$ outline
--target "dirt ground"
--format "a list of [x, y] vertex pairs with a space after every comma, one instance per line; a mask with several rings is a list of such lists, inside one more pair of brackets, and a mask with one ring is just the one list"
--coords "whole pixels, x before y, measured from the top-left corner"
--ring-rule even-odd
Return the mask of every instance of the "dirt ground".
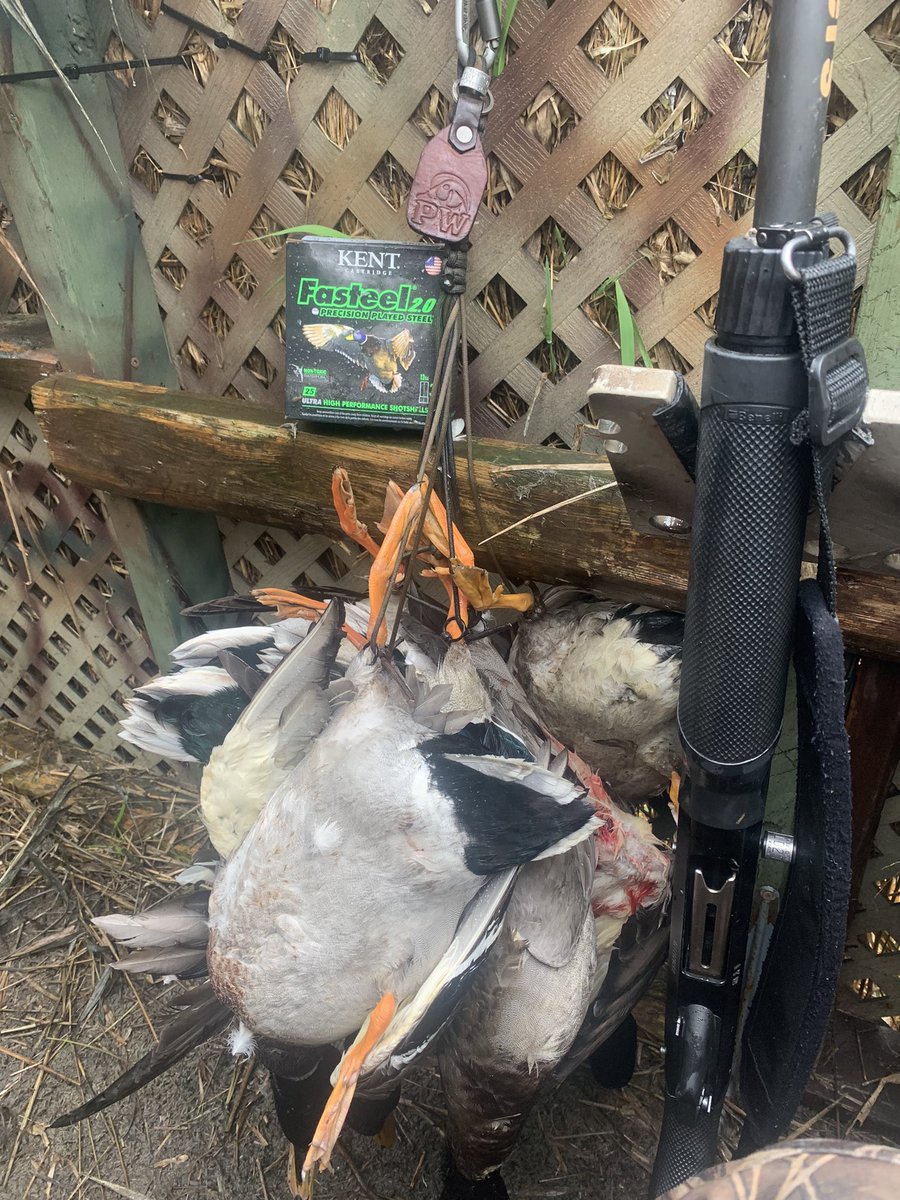
[[[180, 989], [110, 972], [111, 948], [90, 924], [91, 916], [115, 910], [131, 911], [175, 890], [171, 878], [200, 841], [195, 792], [185, 780], [116, 765], [8, 722], [0, 724], [0, 1199], [8, 1200], [205, 1200], [287, 1200], [287, 1148], [276, 1124], [263, 1071], [232, 1058], [218, 1038], [135, 1096], [71, 1129], [47, 1130], [48, 1123], [95, 1092], [148, 1049], [164, 1014], [166, 997]], [[662, 990], [658, 983], [637, 1012], [641, 1038], [638, 1072], [621, 1094], [602, 1090], [587, 1071], [581, 1071], [532, 1117], [503, 1175], [515, 1200], [604, 1200], [645, 1195], [661, 1112]], [[442, 1098], [436, 1074], [425, 1067], [407, 1082], [397, 1116], [398, 1142], [387, 1150], [362, 1137], [346, 1133], [332, 1170], [316, 1186], [320, 1200], [363, 1200], [439, 1196], [443, 1137]], [[840, 1101], [841, 1081], [833, 1080], [833, 1097], [800, 1115], [797, 1131], [826, 1137], [846, 1132], [848, 1113]], [[738, 1132], [737, 1116], [728, 1114], [726, 1143]]]

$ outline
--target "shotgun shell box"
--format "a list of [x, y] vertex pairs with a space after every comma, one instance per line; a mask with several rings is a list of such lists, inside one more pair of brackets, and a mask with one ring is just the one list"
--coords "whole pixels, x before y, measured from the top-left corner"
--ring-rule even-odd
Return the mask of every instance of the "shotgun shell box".
[[286, 418], [396, 427], [424, 427], [428, 413], [435, 370], [443, 300], [441, 277], [443, 262], [438, 247], [422, 244], [306, 236], [288, 238], [286, 250]]

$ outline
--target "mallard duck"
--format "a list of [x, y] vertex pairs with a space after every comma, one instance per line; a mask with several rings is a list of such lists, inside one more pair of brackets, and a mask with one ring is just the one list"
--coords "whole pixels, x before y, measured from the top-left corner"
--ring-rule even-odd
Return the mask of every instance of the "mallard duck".
[[634, 605], [617, 606], [591, 592], [569, 587], [549, 588], [535, 613], [520, 623], [509, 660], [527, 696], [547, 730], [601, 774], [619, 800], [637, 804], [666, 788], [681, 759], [675, 718], [680, 675], [683, 620], [681, 614], [648, 610]]
[[[220, 744], [250, 700], [241, 663], [252, 672], [267, 674], [305, 637], [314, 622], [294, 617], [269, 626], [251, 625], [204, 633], [178, 646], [171, 654], [174, 670], [137, 688], [125, 704], [129, 716], [120, 723], [119, 736], [129, 743], [173, 761], [207, 763], [214, 748]], [[221, 664], [228, 661], [230, 670]]]
[[[171, 654], [172, 670], [137, 688], [125, 704], [129, 714], [120, 724], [119, 736], [134, 745], [173, 761], [208, 763], [212, 751], [219, 746], [257, 691], [262, 676], [270, 674], [289, 652], [301, 642], [327, 607], [325, 599], [276, 588], [257, 588], [248, 595], [225, 597], [186, 608], [185, 615], [200, 617], [240, 614], [251, 620], [261, 614], [276, 614], [279, 619], [271, 625], [247, 624], [232, 628], [209, 630], [179, 645]], [[357, 515], [354, 495], [346, 472], [339, 468], [333, 472], [332, 498], [343, 531], [374, 558], [381, 550]], [[345, 612], [349, 639], [358, 633], [357, 648], [368, 624], [367, 600], [340, 589], [331, 589], [330, 595], [340, 595], [348, 601]], [[344, 668], [354, 655], [350, 640], [338, 651], [338, 664]]]
[[[222, 743], [210, 752], [201, 790], [203, 815], [213, 843], [226, 860], [216, 874], [210, 901], [207, 955], [212, 993], [204, 986], [193, 995], [199, 1032], [191, 1032], [187, 1013], [178, 1018], [176, 1031], [123, 1082], [67, 1118], [85, 1116], [158, 1071], [175, 1055], [221, 1028], [230, 1011], [240, 1019], [233, 1043], [236, 1052], [255, 1046], [281, 1082], [276, 1088], [286, 1129], [296, 1145], [298, 1112], [294, 1084], [321, 1074], [322, 1064], [349, 1036], [358, 1035], [341, 1060], [337, 1081], [303, 1166], [308, 1177], [330, 1154], [362, 1073], [368, 1098], [388, 1102], [398, 1077], [440, 1031], [498, 932], [517, 868], [531, 860], [562, 852], [589, 836], [598, 821], [582, 787], [549, 768], [551, 753], [545, 738], [537, 754], [525, 756], [511, 716], [499, 724], [469, 648], [402, 625], [402, 640], [392, 655], [376, 649], [386, 630], [381, 611], [422, 492], [418, 485], [400, 500], [371, 574], [367, 642], [342, 678], [332, 678], [342, 634], [352, 632], [333, 603], [277, 668], [266, 676]], [[439, 552], [446, 543], [446, 527], [428, 535]]]
[[[667, 941], [664, 916], [668, 893], [669, 860], [644, 819], [621, 811], [610, 799], [598, 777], [573, 753], [564, 753], [568, 766], [585, 785], [600, 822], [593, 839], [557, 857], [529, 864], [519, 872], [502, 931], [438, 1046], [439, 1063], [448, 1112], [448, 1141], [452, 1157], [444, 1188], [444, 1200], [502, 1200], [507, 1194], [498, 1172], [514, 1145], [525, 1119], [539, 1097], [599, 1048], [620, 1027], [661, 962]], [[486, 658], [481, 671], [505, 714], [516, 713], [518, 729], [532, 732], [540, 728], [517, 681], [493, 650], [479, 646], [476, 652]]]
[[388, 338], [378, 337], [359, 328], [340, 324], [316, 323], [303, 325], [303, 336], [317, 349], [337, 353], [364, 370], [360, 385], [360, 392], [370, 385], [380, 392], [396, 393], [403, 383], [402, 371], [408, 370], [415, 358], [416, 354], [411, 333], [405, 329]]

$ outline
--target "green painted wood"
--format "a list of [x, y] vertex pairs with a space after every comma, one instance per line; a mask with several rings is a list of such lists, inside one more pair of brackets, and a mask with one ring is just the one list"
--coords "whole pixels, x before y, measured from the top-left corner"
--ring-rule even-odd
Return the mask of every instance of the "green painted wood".
[[[59, 359], [66, 368], [171, 387], [178, 385], [132, 205], [127, 173], [105, 76], [86, 76], [68, 86], [58, 81], [37, 81], [4, 88], [0, 114], [0, 181], [25, 248], [29, 268], [44, 297], [46, 315]], [[231, 585], [215, 517], [110, 497], [109, 510], [155, 655], [161, 662], [172, 647], [196, 630], [179, 612], [183, 604], [227, 593]], [[101, 56], [84, 0], [64, 0], [55, 6], [29, 6], [32, 18], [48, 50], [60, 64], [96, 62]], [[0, 58], [4, 72], [44, 69], [48, 64], [31, 37], [4, 13], [0, 18]]]
[[866, 350], [870, 387], [900, 389], [900, 127], [893, 145], [882, 205], [859, 313], [856, 332]]

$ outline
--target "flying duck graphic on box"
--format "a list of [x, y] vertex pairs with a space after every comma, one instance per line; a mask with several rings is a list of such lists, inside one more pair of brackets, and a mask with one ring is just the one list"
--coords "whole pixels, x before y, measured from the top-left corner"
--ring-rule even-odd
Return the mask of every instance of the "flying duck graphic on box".
[[337, 353], [361, 368], [359, 390], [364, 391], [368, 385], [383, 393], [397, 393], [403, 382], [403, 371], [408, 371], [416, 356], [413, 339], [409, 330], [402, 330], [390, 338], [378, 337], [360, 328], [341, 324], [317, 323], [302, 325], [302, 332], [307, 341], [317, 349]]

